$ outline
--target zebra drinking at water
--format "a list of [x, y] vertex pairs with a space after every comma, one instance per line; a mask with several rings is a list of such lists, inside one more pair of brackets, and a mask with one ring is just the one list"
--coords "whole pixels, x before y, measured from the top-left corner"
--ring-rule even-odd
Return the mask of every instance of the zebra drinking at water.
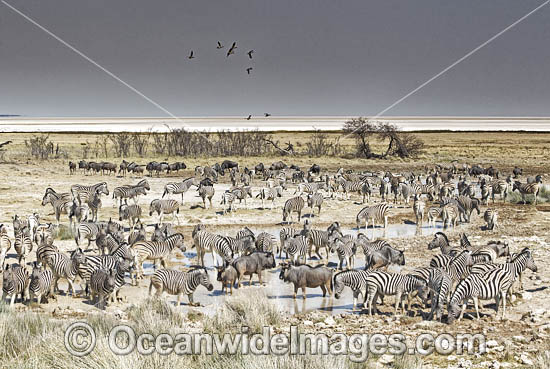
[[289, 221], [290, 221], [292, 212], [296, 212], [298, 217], [297, 216], [297, 221], [300, 222], [301, 217], [301, 213], [305, 205], [305, 201], [302, 197], [298, 196], [299, 197], [294, 197], [287, 200], [284, 205], [283, 210], [283, 222], [286, 222], [288, 217]]
[[384, 230], [387, 226], [388, 220], [388, 216], [390, 205], [386, 203], [382, 203], [372, 206], [367, 206], [360, 210], [356, 217], [356, 221], [357, 229], [360, 229], [360, 224], [363, 219], [365, 222], [365, 230], [368, 227], [369, 219], [372, 219], [373, 229], [373, 234], [372, 239], [374, 239], [374, 230], [376, 221], [383, 222]]

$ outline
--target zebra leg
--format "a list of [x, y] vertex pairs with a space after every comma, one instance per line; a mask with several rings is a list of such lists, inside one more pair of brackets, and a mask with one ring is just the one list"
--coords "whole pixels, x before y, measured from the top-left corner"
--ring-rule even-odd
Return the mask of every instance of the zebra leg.
[[[478, 320], [480, 319], [479, 308], [479, 304], [478, 297], [473, 297], [474, 305], [476, 311], [476, 315]], [[498, 302], [497, 304], [497, 313], [498, 311]]]

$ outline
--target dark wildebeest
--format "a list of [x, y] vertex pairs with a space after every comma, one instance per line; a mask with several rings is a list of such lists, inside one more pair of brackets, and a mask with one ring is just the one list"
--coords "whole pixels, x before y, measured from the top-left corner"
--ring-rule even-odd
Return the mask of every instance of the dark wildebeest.
[[262, 163], [258, 163], [260, 164], [257, 164], [254, 168], [256, 174], [261, 173], [263, 174], [265, 170], [264, 164]]
[[365, 266], [364, 270], [372, 269], [376, 269], [385, 268], [387, 271], [387, 267], [392, 264], [401, 265], [405, 265], [405, 259], [403, 251], [395, 249], [388, 245], [384, 245], [381, 249], [377, 250], [371, 252], [365, 256], [366, 260]]
[[315, 174], [319, 175], [321, 171], [321, 167], [319, 165], [315, 164], [313, 164], [308, 171], [309, 173], [314, 174]]
[[232, 295], [232, 290], [236, 280], [237, 280], [238, 274], [237, 270], [231, 265], [226, 266], [216, 266], [217, 272], [217, 281], [222, 282], [222, 293], [224, 290], [227, 295], [228, 286], [230, 291], [229, 294]]
[[294, 292], [293, 297], [295, 300], [298, 289], [302, 288], [303, 299], [306, 299], [306, 287], [311, 288], [315, 288], [320, 287], [323, 292], [323, 297], [326, 297], [327, 291], [330, 296], [332, 293], [332, 281], [333, 269], [330, 268], [323, 265], [320, 265], [313, 267], [309, 265], [304, 265], [296, 266], [282, 262], [279, 278], [287, 283], [293, 283], [294, 287]]
[[288, 167], [283, 161], [280, 161], [272, 163], [269, 169], [273, 171], [274, 170], [280, 170], [284, 169]]
[[79, 160], [78, 167], [80, 169], [82, 169], [82, 171], [88, 171], [89, 169], [89, 163], [83, 160], [81, 160], [80, 162]]
[[236, 168], [237, 172], [239, 169], [238, 163], [233, 161], [228, 160], [224, 160], [221, 165], [220, 167], [221, 169], [221, 174], [224, 175], [225, 170]]
[[158, 174], [158, 170], [157, 168], [159, 167], [159, 163], [155, 161], [151, 161], [153, 162], [149, 162], [146, 166], [146, 170], [149, 172], [149, 176], [153, 177], [152, 176], [154, 171], [157, 171], [157, 175]]
[[475, 165], [471, 167], [469, 171], [469, 175], [472, 176], [476, 177], [483, 174], [486, 174], [486, 170], [478, 165]]
[[516, 166], [513, 170], [513, 174], [514, 178], [518, 178], [519, 176], [523, 174], [523, 172], [522, 168], [520, 168]]
[[273, 253], [256, 251], [249, 255], [240, 256], [240, 257], [232, 261], [231, 264], [237, 271], [238, 275], [237, 280], [237, 284], [240, 289], [241, 285], [241, 280], [244, 275], [250, 275], [249, 284], [250, 286], [253, 274], [258, 274], [259, 283], [262, 285], [262, 271], [265, 269], [274, 268], [276, 265]]
[[76, 163], [75, 163], [71, 161], [69, 161], [69, 167], [70, 173], [71, 175], [75, 173], [76, 171]]
[[101, 167], [102, 171], [102, 175], [103, 173], [104, 175], [106, 170], [109, 176], [111, 173], [116, 174], [116, 170], [117, 168], [116, 164], [108, 162], [103, 162]]
[[168, 167], [168, 172], [166, 173], [175, 172], [179, 172], [179, 170], [187, 168], [184, 162], [176, 162], [175, 163], [169, 164]]
[[490, 166], [490, 167], [486, 169], [486, 174], [490, 176], [498, 179], [500, 174], [499, 170]]

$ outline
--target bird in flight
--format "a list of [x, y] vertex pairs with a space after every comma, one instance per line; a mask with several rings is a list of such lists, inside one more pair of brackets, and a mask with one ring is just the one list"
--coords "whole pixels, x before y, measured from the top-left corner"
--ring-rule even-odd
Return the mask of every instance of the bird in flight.
[[219, 40], [217, 43], [217, 49], [222, 49], [224, 47]]
[[228, 55], [234, 54], [234, 50], [237, 48], [236, 43], [237, 42], [233, 42], [232, 46], [230, 48], [227, 53], [226, 57], [230, 56]]
[[249, 50], [251, 51], [247, 51], [249, 52], [247, 53], [250, 59], [252, 59], [252, 55], [254, 52], [254, 50]]
[[267, 117], [271, 116], [271, 114], [269, 113], [264, 113], [264, 116]]
[[189, 54], [188, 59], [193, 59], [194, 58], [194, 54], [193, 50], [191, 50], [190, 55]]
[[246, 119], [246, 120], [250, 120], [252, 116], [253, 115], [249, 115]]
[[253, 69], [254, 68], [250, 67], [246, 69], [248, 75], [250, 75], [250, 73]]

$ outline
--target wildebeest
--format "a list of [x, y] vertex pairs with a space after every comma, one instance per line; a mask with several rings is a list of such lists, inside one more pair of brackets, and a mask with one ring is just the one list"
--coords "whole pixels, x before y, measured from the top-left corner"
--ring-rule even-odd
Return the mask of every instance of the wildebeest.
[[240, 257], [232, 261], [231, 265], [235, 268], [238, 274], [237, 280], [237, 284], [240, 289], [241, 285], [241, 280], [244, 275], [250, 275], [249, 284], [250, 286], [253, 275], [257, 273], [260, 285], [262, 285], [262, 271], [265, 269], [274, 268], [276, 265], [273, 253], [256, 251], [249, 255], [240, 256]]
[[71, 175], [75, 173], [76, 171], [76, 163], [75, 163], [71, 161], [69, 161], [69, 167], [70, 173]]
[[260, 173], [264, 173], [265, 169], [264, 164], [262, 163], [258, 163], [260, 164], [257, 164], [254, 168], [256, 174]]
[[227, 294], [227, 287], [230, 291], [229, 294], [232, 295], [232, 290], [235, 283], [238, 277], [238, 273], [236, 269], [231, 265], [226, 266], [216, 266], [217, 272], [217, 281], [222, 282], [222, 293], [225, 289], [225, 293]]
[[309, 168], [308, 173], [315, 174], [319, 175], [321, 171], [321, 167], [317, 164], [314, 164]]
[[364, 269], [366, 270], [371, 269], [376, 269], [385, 268], [387, 271], [388, 266], [392, 264], [401, 265], [405, 265], [405, 259], [403, 251], [395, 249], [388, 245], [384, 245], [381, 249], [373, 251], [366, 255], [365, 256], [366, 261]]
[[311, 288], [315, 288], [320, 287], [323, 292], [323, 297], [326, 297], [327, 291], [330, 296], [332, 293], [332, 281], [333, 269], [322, 265], [320, 265], [313, 267], [309, 265], [304, 265], [296, 266], [282, 262], [279, 278], [287, 283], [293, 283], [294, 287], [294, 292], [293, 297], [295, 300], [298, 289], [302, 288], [303, 299], [306, 299], [306, 287]]
[[239, 167], [237, 162], [232, 161], [228, 160], [224, 160], [221, 165], [220, 167], [221, 171], [220, 175], [224, 175], [225, 170], [235, 168], [238, 172]]
[[280, 170], [284, 169], [288, 167], [283, 161], [280, 161], [272, 163], [269, 169], [272, 170]]
[[516, 166], [513, 170], [513, 174], [514, 178], [518, 178], [519, 176], [523, 174], [523, 172], [522, 168], [520, 168]]

